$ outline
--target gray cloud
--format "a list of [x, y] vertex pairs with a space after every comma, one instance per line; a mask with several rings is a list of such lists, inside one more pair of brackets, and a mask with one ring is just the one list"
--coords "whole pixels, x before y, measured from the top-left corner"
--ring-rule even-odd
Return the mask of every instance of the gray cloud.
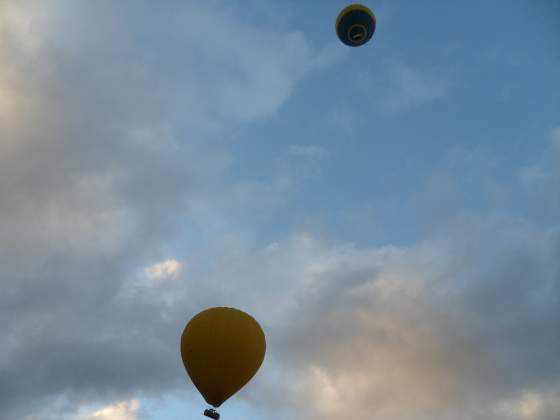
[[[255, 403], [280, 410], [278, 417], [339, 419], [352, 413], [358, 417], [388, 419], [517, 418], [548, 419], [557, 409], [560, 369], [556, 355], [560, 349], [560, 337], [557, 327], [560, 321], [560, 236], [515, 222], [479, 222], [460, 225], [444, 237], [437, 237], [407, 249], [389, 248], [372, 250], [332, 247], [303, 236], [271, 248], [263, 254], [249, 258], [241, 271], [228, 270], [237, 285], [247, 285], [243, 290], [256, 290], [250, 308], [269, 329], [268, 372], [259, 376], [247, 394]], [[543, 405], [531, 415], [523, 413], [523, 398], [532, 392]], [[237, 299], [247, 305], [252, 301], [245, 296]], [[254, 278], [255, 284], [243, 282]]]
[[177, 225], [194, 214], [198, 205], [229, 187], [222, 180], [230, 160], [226, 139], [219, 139], [237, 126], [275, 111], [286, 100], [295, 84], [313, 64], [313, 55], [300, 34], [258, 30], [249, 25], [243, 26], [235, 16], [185, 1], [168, 9], [145, 2], [83, 2], [47, 1], [38, 6], [32, 2], [0, 3], [0, 73], [0, 267], [0, 334], [3, 344], [0, 354], [0, 412], [7, 417], [66, 415], [84, 402], [113, 401], [141, 391], [156, 394], [185, 383], [177, 348], [177, 339], [193, 303], [184, 274], [171, 285], [146, 285], [137, 278], [149, 261], [162, 255], [165, 244], [178, 238]]
[[[239, 208], [252, 202], [261, 185], [229, 185], [224, 179], [230, 159], [224, 135], [237, 126], [277, 111], [306, 70], [316, 65], [310, 49], [298, 33], [267, 32], [239, 24], [239, 17], [183, 1], [170, 11], [146, 2], [79, 2], [49, 2], [40, 10], [29, 2], [1, 3], [0, 80], [0, 280], [0, 413], [8, 418], [68, 418], [84, 403], [116, 401], [188, 387], [176, 346], [185, 320], [204, 307], [223, 304], [245, 308], [261, 321], [267, 333], [269, 353], [260, 373], [240, 396], [282, 418], [337, 419], [353, 416], [389, 419], [557, 419], [560, 382], [559, 306], [560, 246], [556, 219], [545, 227], [529, 221], [458, 220], [414, 247], [367, 249], [331, 244], [302, 234], [256, 250], [231, 246], [241, 239], [230, 232], [204, 269], [179, 274], [172, 282], [146, 282], [142, 272], [165, 256], [165, 245], [186, 233], [192, 247], [204, 247], [203, 232], [176, 230], [206, 212], [209, 221], [217, 203], [227, 210], [226, 227], [235, 223]], [[548, 175], [531, 180], [553, 195], [559, 191]], [[425, 91], [412, 89], [414, 99], [433, 100]]]

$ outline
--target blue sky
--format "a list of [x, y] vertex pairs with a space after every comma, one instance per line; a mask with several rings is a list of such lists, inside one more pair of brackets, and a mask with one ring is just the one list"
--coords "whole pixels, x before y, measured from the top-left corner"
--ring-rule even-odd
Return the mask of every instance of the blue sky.
[[364, 419], [405, 420], [437, 419], [552, 420], [560, 415], [560, 217], [560, 5], [554, 1], [437, 2], [367, 1], [378, 18], [374, 38], [362, 48], [348, 48], [337, 40], [333, 23], [346, 2], [198, 1], [44, 1], [0, 1], [0, 238], [0, 338], [0, 418], [24, 420], [125, 420], [197, 418], [206, 406], [184, 373], [178, 351], [179, 334], [190, 317], [209, 306], [234, 306], [249, 312], [260, 322], [267, 336], [267, 357], [255, 379], [220, 409], [224, 419], [342, 419], [351, 412]]

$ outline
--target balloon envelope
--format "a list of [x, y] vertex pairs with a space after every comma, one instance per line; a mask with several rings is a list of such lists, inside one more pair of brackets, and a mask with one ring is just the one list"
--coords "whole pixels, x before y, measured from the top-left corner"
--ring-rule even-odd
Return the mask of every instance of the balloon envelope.
[[205, 310], [193, 317], [187, 324], [182, 334], [181, 341], [181, 355], [186, 370], [192, 381], [206, 401], [212, 406], [217, 407], [243, 387], [256, 373], [263, 361], [266, 347], [265, 336], [259, 324], [249, 315], [239, 310], [232, 308], [219, 307]]
[[376, 28], [376, 18], [373, 12], [367, 6], [360, 4], [351, 4], [343, 9], [339, 14], [336, 21], [336, 31], [339, 38], [344, 44], [353, 47], [358, 47], [363, 45], [370, 40], [374, 33]]

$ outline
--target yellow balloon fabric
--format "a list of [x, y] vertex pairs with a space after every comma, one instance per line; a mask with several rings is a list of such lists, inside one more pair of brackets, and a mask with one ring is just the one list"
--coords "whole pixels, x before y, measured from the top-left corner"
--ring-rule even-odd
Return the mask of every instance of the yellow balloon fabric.
[[212, 406], [217, 407], [242, 388], [256, 373], [263, 362], [266, 348], [265, 336], [259, 324], [249, 314], [233, 308], [218, 307], [204, 310], [192, 318], [187, 324], [182, 334], [181, 341], [181, 355], [186, 370], [192, 381], [206, 401]]

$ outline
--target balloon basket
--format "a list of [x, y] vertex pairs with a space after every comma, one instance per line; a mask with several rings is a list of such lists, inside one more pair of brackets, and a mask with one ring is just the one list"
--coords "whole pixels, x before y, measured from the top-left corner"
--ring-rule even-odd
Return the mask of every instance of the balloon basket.
[[217, 420], [220, 418], [220, 414], [216, 411], [213, 409], [207, 409], [204, 411], [204, 415], [215, 420]]

